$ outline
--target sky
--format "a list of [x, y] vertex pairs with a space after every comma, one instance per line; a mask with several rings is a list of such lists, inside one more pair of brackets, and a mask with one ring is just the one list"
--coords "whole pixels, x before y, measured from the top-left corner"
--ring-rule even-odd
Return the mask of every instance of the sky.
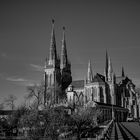
[[1, 0], [0, 3], [0, 96], [0, 102], [6, 97], [11, 94], [12, 94], [18, 97], [17, 103], [21, 103], [26, 93], [27, 95], [27, 86], [36, 83], [40, 83], [43, 79], [43, 69], [46, 57], [49, 57], [49, 52], [51, 32], [51, 20], [55, 19], [55, 31], [57, 46], [57, 52], [60, 54], [62, 39], [62, 27], [66, 26], [66, 41], [69, 60], [71, 61], [72, 67], [72, 72], [73, 80], [84, 79], [87, 72], [88, 61], [90, 60], [92, 65], [93, 73], [96, 74], [97, 72], [103, 74], [105, 65], [105, 55], [106, 49], [111, 58], [113, 69], [117, 76], [121, 75], [121, 67], [123, 66], [126, 75], [133, 81], [136, 86], [140, 86], [140, 9], [140, 2], [136, 0], [85, 0], [21, 0]]

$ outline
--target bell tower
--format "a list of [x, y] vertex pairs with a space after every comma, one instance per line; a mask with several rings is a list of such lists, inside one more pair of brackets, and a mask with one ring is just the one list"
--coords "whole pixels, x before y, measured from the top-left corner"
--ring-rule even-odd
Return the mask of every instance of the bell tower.
[[51, 103], [55, 103], [59, 102], [57, 100], [58, 96], [57, 98], [56, 88], [60, 87], [60, 83], [61, 83], [60, 81], [61, 77], [60, 68], [60, 61], [57, 54], [56, 45], [55, 35], [54, 26], [54, 20], [52, 20], [52, 27], [51, 38], [50, 45], [49, 58], [50, 59], [46, 60], [45, 67], [45, 83], [47, 83], [47, 93], [48, 91], [51, 96], [50, 97]]
[[65, 31], [65, 27], [63, 27], [63, 35], [62, 40], [61, 55], [60, 63], [61, 75], [61, 85], [62, 91], [66, 91], [64, 90], [69, 86], [72, 81], [71, 70], [71, 65], [68, 59], [67, 53], [66, 42]]

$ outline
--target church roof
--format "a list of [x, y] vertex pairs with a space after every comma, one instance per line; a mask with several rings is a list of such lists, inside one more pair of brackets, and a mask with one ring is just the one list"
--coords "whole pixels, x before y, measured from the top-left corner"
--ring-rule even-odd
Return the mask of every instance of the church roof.
[[123, 80], [127, 77], [118, 76], [120, 77], [116, 77], [116, 83], [119, 84], [123, 81], [121, 80]]
[[94, 76], [93, 81], [94, 82], [100, 82], [98, 83], [102, 82], [105, 82], [105, 77], [102, 75], [98, 73]]
[[77, 81], [72, 81], [71, 85], [75, 88], [83, 88], [84, 86], [84, 80], [75, 80]]

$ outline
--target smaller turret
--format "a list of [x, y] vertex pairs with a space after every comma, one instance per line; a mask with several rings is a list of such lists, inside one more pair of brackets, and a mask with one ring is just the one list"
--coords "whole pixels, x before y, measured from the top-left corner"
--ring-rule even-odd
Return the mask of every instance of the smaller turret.
[[65, 69], [66, 68], [68, 64], [67, 53], [66, 46], [65, 33], [65, 27], [63, 27], [63, 37], [62, 42], [61, 55], [61, 59], [60, 66], [61, 70]]
[[109, 63], [108, 68], [108, 81], [112, 81], [113, 79], [113, 70], [111, 60], [109, 56], [109, 58], [108, 65]]
[[88, 65], [87, 78], [86, 79], [87, 83], [91, 83], [93, 80], [93, 74], [91, 66], [91, 64], [90, 59]]

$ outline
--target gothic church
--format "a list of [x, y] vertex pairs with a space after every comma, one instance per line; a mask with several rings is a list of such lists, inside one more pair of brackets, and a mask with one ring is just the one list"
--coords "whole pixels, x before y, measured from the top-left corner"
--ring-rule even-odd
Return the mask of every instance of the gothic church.
[[60, 96], [62, 97], [63, 95], [58, 95], [61, 94], [65, 94], [65, 90], [69, 85], [72, 81], [71, 72], [71, 65], [68, 59], [66, 46], [65, 31], [65, 27], [63, 27], [63, 28], [62, 47], [61, 48], [61, 55], [59, 58], [59, 54], [58, 56], [56, 48], [56, 43], [54, 27], [54, 20], [52, 20], [52, 31], [51, 35], [50, 48], [49, 57], [50, 58], [46, 59], [45, 68], [45, 90], [46, 92], [44, 96], [45, 105], [48, 101], [47, 100], [47, 95], [46, 93], [50, 92], [50, 96], [49, 101], [51, 101], [51, 103], [56, 104], [60, 103]]
[[[121, 76], [116, 76], [113, 70], [111, 60], [106, 51], [106, 60], [105, 64], [104, 75], [98, 73], [94, 74], [93, 73], [91, 63], [89, 60], [86, 78], [83, 80], [72, 81], [71, 70], [71, 65], [69, 60], [68, 59], [67, 51], [66, 47], [65, 28], [64, 26], [63, 28], [62, 45], [61, 49], [61, 53], [60, 58], [57, 53], [54, 26], [54, 19], [52, 22], [52, 31], [51, 35], [50, 48], [49, 57], [46, 61], [45, 68], [45, 86], [44, 103], [49, 105], [50, 101], [53, 104], [59, 104], [65, 101], [61, 99], [66, 99], [64, 104], [70, 104], [83, 106], [87, 104], [87, 103], [91, 101], [93, 102], [100, 103], [108, 105], [115, 105], [121, 108], [125, 108], [129, 110], [129, 115], [130, 115], [135, 118], [137, 118], [139, 114], [138, 109], [137, 98], [137, 94], [135, 90], [135, 86], [132, 81], [132, 80], [127, 77], [124, 72], [124, 70], [122, 67], [122, 71]], [[49, 93], [50, 97], [48, 99], [48, 93]], [[65, 98], [61, 98], [64, 94]]]

